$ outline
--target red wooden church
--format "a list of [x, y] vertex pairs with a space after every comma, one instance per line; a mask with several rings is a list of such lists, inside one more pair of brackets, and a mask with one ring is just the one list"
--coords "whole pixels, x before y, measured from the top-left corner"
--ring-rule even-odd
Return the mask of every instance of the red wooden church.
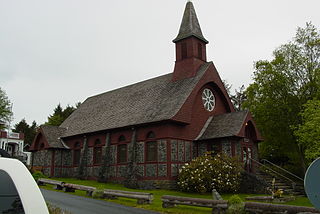
[[143, 188], [162, 187], [167, 187], [175, 182], [179, 167], [193, 158], [203, 154], [207, 151], [223, 152], [231, 156], [238, 156], [248, 170], [252, 170], [249, 158], [257, 158], [257, 144], [261, 138], [249, 112], [245, 111], [236, 112], [217, 71], [212, 62], [207, 62], [206, 53], [206, 46], [208, 42], [203, 35], [192, 3], [188, 2], [186, 6], [178, 35], [173, 41], [176, 48], [176, 58], [174, 71], [168, 74], [87, 98], [74, 113], [69, 116], [59, 127], [49, 126], [41, 126], [31, 147], [33, 154], [32, 166], [41, 170], [49, 176], [60, 176], [76, 177], [131, 183]]

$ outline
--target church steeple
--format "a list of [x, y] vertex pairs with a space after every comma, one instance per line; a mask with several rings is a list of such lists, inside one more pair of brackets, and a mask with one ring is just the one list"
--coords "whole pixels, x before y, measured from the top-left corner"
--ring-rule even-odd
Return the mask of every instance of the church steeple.
[[206, 45], [208, 42], [204, 37], [201, 30], [196, 14], [193, 4], [190, 0], [186, 5], [184, 13], [180, 27], [178, 35], [173, 41], [176, 45], [176, 59], [175, 66], [172, 79], [174, 81], [195, 76], [200, 66], [206, 62]]
[[188, 2], [187, 2], [180, 28], [178, 35], [173, 41], [175, 43], [183, 39], [193, 36], [203, 41], [207, 44], [208, 42], [204, 37], [202, 33], [198, 19], [192, 2], [190, 1]]

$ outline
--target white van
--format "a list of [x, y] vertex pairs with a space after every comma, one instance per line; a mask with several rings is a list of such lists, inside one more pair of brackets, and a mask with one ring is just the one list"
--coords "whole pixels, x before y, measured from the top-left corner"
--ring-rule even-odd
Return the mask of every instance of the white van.
[[30, 173], [23, 163], [18, 160], [0, 157], [0, 213], [25, 214], [49, 214], [46, 204], [42, 195], [35, 181]]

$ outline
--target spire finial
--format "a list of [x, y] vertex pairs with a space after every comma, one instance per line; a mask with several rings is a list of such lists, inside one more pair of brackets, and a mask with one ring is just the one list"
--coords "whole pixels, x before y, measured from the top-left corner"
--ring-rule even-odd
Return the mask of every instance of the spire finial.
[[187, 4], [186, 5], [184, 13], [180, 27], [179, 33], [177, 37], [173, 40], [173, 42], [177, 42], [178, 41], [186, 38], [192, 36], [196, 37], [206, 43], [208, 43], [208, 42], [204, 37], [201, 30], [198, 20], [193, 4], [191, 0], [188, 0]]

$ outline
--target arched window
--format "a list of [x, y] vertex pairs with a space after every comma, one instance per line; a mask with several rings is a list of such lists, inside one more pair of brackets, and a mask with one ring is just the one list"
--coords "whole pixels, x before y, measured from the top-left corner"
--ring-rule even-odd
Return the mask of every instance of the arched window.
[[40, 145], [40, 150], [43, 150], [45, 146], [46, 145], [42, 142]]
[[96, 139], [94, 144], [93, 159], [94, 164], [100, 164], [102, 161], [102, 147], [101, 147], [102, 145], [100, 139]]
[[126, 141], [126, 139], [124, 135], [121, 135], [118, 140], [118, 142], [122, 142]]
[[157, 161], [157, 142], [155, 140], [155, 135], [152, 131], [147, 134], [147, 140], [145, 145], [146, 149], [146, 161], [148, 162], [152, 162]]
[[148, 131], [147, 138], [148, 139], [154, 139], [155, 137], [155, 136], [154, 132], [150, 131], [149, 133]]
[[80, 162], [81, 148], [81, 146], [79, 142], [77, 142], [74, 144], [73, 157], [73, 164], [74, 166], [78, 166]]
[[127, 161], [127, 145], [125, 144], [121, 144], [117, 146], [118, 159], [118, 163], [126, 163]]

